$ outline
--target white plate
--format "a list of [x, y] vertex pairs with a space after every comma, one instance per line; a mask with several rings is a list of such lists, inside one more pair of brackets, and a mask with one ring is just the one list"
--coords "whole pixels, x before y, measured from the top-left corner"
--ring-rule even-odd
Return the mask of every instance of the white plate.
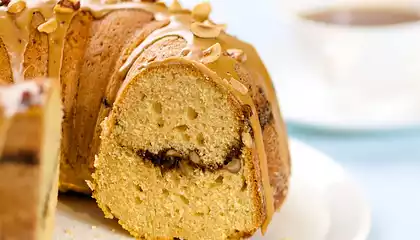
[[290, 147], [292, 159], [292, 176], [290, 190], [288, 198], [278, 214], [275, 215], [266, 235], [263, 237], [259, 236], [252, 239], [272, 239], [313, 240], [366, 240], [371, 227], [370, 209], [360, 189], [349, 177], [342, 168], [330, 158], [318, 151], [298, 141], [291, 140]]
[[[280, 212], [276, 213], [267, 233], [264, 237], [257, 233], [252, 240], [268, 239], [279, 240], [285, 238], [296, 240], [363, 240], [367, 238], [370, 228], [370, 211], [365, 199], [360, 190], [345, 173], [343, 169], [330, 158], [308, 146], [293, 139], [290, 144], [293, 168], [289, 196]], [[102, 213], [97, 207], [93, 199], [70, 196], [61, 196], [58, 206], [54, 239], [61, 240], [96, 239], [100, 240], [123, 239], [133, 239], [113, 220], [104, 219]]]

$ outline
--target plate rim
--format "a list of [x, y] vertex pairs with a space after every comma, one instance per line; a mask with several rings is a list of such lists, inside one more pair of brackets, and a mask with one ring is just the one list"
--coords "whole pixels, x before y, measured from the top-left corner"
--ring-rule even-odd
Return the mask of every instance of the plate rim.
[[[308, 151], [318, 155], [317, 160], [321, 159], [327, 164], [333, 166], [341, 171], [346, 182], [350, 183], [355, 189], [358, 195], [363, 201], [363, 212], [364, 214], [361, 221], [360, 230], [356, 234], [353, 240], [367, 240], [371, 232], [372, 222], [372, 210], [365, 193], [363, 189], [340, 164], [327, 154], [304, 142], [300, 140], [294, 138], [290, 138], [289, 141], [290, 148], [307, 149], [304, 151]], [[293, 153], [293, 151], [290, 152]]]

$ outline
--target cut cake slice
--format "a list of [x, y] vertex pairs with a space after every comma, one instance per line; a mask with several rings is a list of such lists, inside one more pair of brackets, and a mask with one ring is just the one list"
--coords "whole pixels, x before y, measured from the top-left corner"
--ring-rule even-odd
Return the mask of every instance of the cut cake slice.
[[62, 114], [59, 83], [46, 80], [34, 80], [7, 86], [0, 86], [0, 214], [0, 238], [5, 240], [18, 239], [30, 240], [35, 239], [51, 239], [52, 228], [57, 198], [58, 174], [58, 162], [61, 129], [60, 125]]

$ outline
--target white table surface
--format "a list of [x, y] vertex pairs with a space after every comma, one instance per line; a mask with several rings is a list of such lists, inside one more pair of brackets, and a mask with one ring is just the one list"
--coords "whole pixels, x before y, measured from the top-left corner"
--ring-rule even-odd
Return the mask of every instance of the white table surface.
[[420, 239], [420, 129], [407, 129], [399, 131], [385, 132], [329, 132], [297, 125], [289, 124], [289, 131], [290, 135], [324, 152], [332, 157], [345, 168], [364, 189], [372, 209], [372, 229], [368, 240], [415, 240]]

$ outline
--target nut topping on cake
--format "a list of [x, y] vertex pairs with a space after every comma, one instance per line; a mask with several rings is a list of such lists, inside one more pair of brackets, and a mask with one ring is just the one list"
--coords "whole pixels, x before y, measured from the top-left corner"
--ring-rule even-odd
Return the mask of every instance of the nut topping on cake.
[[172, 4], [169, 6], [169, 10], [171, 13], [175, 13], [182, 12], [183, 10], [182, 6], [181, 5], [178, 0], [173, 0]]
[[53, 32], [57, 29], [58, 23], [57, 25], [57, 20], [54, 18], [52, 18], [50, 19], [44, 23], [38, 26], [38, 28], [37, 28], [39, 32], [43, 32], [48, 34]]
[[219, 26], [215, 25], [211, 25], [207, 23], [195, 22], [191, 24], [190, 28], [194, 35], [201, 38], [216, 38], [220, 35], [221, 31], [221, 29]]
[[245, 53], [240, 49], [228, 49], [227, 51], [226, 49], [226, 54], [231, 57], [238, 61], [239, 62], [243, 63], [244, 62], [247, 60], [247, 57]]
[[161, 1], [157, 1], [157, 3], [155, 0], [155, 4], [159, 6], [167, 8], [167, 7], [166, 3]]
[[187, 48], [183, 48], [185, 49], [182, 49], [180, 55], [184, 57], [188, 55], [191, 51], [191, 50]]
[[80, 9], [80, 1], [76, 0], [60, 0], [54, 8], [54, 12], [59, 13], [71, 13]]
[[201, 22], [208, 19], [209, 15], [211, 11], [211, 6], [208, 2], [204, 2], [195, 6], [192, 11], [192, 17], [196, 20]]
[[227, 27], [227, 24], [218, 24], [214, 22], [209, 19], [206, 20], [202, 22], [204, 23], [204, 24], [220, 28], [221, 30], [225, 31]]
[[19, 13], [25, 9], [26, 7], [26, 2], [22, 0], [15, 0], [17, 1], [12, 1], [9, 3], [7, 11], [10, 13]]
[[222, 51], [221, 45], [218, 42], [207, 49], [203, 51], [203, 56], [205, 56], [201, 59], [201, 63], [206, 64], [214, 62], [220, 58]]

